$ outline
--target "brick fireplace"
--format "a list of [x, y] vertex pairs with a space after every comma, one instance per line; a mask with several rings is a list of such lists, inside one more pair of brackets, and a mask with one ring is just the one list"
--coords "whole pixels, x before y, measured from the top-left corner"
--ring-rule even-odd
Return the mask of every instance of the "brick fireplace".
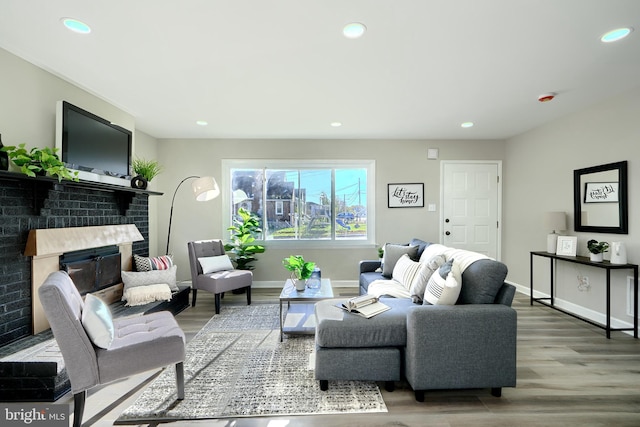
[[[161, 194], [123, 187], [110, 186], [105, 184], [62, 182], [47, 178], [29, 178], [20, 174], [0, 171], [0, 348], [21, 338], [32, 335], [39, 328], [33, 329], [32, 279], [40, 270], [39, 266], [32, 275], [32, 256], [27, 248], [30, 232], [36, 230], [52, 233], [54, 229], [67, 229], [133, 225], [143, 240], [134, 240], [126, 251], [144, 256], [149, 254], [148, 241], [148, 198], [150, 194]], [[76, 240], [75, 235], [67, 235], [62, 240]], [[57, 265], [57, 256], [50, 262]]]

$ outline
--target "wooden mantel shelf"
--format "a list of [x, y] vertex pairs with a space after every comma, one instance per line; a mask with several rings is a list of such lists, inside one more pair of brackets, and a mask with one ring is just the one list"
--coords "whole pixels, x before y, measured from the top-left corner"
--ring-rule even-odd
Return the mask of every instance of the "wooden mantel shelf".
[[[163, 195], [163, 193], [106, 183], [83, 180], [78, 182], [67, 180], [63, 180], [59, 182], [57, 178], [46, 176], [30, 177], [24, 174], [14, 172], [0, 171], [0, 181], [23, 181], [33, 184], [34, 195], [40, 191], [45, 190], [52, 190], [62, 191], [66, 188], [78, 188], [115, 193], [118, 200], [121, 215], [125, 215], [126, 211], [134, 196], [138, 194], [157, 195]], [[39, 212], [42, 207], [40, 204], [36, 204], [35, 208]], [[34, 199], [39, 200], [35, 196]]]

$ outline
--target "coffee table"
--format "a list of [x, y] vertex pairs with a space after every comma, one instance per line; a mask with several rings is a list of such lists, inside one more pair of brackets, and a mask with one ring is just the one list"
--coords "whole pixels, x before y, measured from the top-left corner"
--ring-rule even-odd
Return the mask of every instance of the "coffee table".
[[[315, 324], [314, 303], [323, 300], [333, 298], [333, 292], [330, 279], [323, 277], [320, 288], [314, 289], [307, 288], [303, 291], [297, 291], [292, 281], [287, 279], [279, 298], [280, 310], [280, 341], [283, 342], [284, 333], [315, 334]], [[283, 303], [287, 302], [287, 312], [283, 314]], [[285, 324], [286, 316], [290, 317], [288, 324]], [[291, 303], [295, 303], [297, 308], [292, 307]]]

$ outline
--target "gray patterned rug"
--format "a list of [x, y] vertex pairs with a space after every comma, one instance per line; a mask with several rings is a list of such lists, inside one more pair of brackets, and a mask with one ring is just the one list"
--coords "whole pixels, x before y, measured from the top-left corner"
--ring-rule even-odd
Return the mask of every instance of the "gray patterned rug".
[[376, 412], [387, 412], [386, 406], [376, 383], [353, 381], [331, 382], [328, 391], [322, 392], [314, 378], [313, 365], [314, 336], [289, 336], [282, 344], [279, 340], [278, 305], [268, 304], [255, 304], [251, 306], [228, 306], [210, 320], [188, 345], [185, 363], [185, 401], [176, 401], [175, 368], [168, 368], [146, 388], [134, 404], [124, 411], [114, 424], [135, 424], [141, 422], [268, 416]]

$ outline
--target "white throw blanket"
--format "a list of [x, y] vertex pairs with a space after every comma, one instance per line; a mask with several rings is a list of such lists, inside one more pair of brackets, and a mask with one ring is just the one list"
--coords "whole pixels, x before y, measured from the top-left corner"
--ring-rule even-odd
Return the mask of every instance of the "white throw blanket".
[[410, 298], [411, 296], [409, 290], [404, 285], [397, 281], [393, 279], [383, 280], [385, 279], [378, 279], [370, 283], [366, 294], [373, 295], [379, 297], [386, 295], [391, 296], [397, 298]]

